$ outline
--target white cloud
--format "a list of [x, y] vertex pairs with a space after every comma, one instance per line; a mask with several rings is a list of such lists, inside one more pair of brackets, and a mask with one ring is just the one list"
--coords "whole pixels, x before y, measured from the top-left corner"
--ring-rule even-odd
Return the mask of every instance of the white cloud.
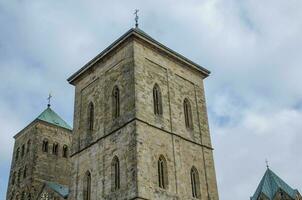
[[[302, 166], [299, 160], [301, 152], [299, 145], [302, 140], [300, 132], [302, 92], [301, 88], [302, 60], [301, 56], [302, 46], [302, 14], [300, 10], [302, 2], [298, 0], [283, 1], [279, 0], [258, 1], [252, 0], [243, 1], [237, 0], [224, 1], [220, 0], [158, 1], [94, 1], [4, 1], [0, 1], [0, 80], [0, 120], [1, 148], [0, 163], [9, 163], [13, 141], [11, 137], [40, 113], [45, 107], [48, 91], [54, 92], [54, 107], [68, 122], [72, 122], [73, 108], [73, 88], [66, 82], [66, 78], [78, 69], [129, 28], [134, 25], [132, 12], [136, 8], [140, 8], [140, 27], [146, 32], [163, 43], [211, 70], [212, 74], [206, 81], [206, 93], [210, 116], [210, 122], [215, 152], [215, 158], [221, 199], [228, 200], [249, 198], [255, 190], [259, 180], [264, 172], [265, 158], [269, 159], [273, 168], [292, 185], [302, 189], [302, 183], [297, 177]], [[1, 187], [0, 191], [6, 191]]]

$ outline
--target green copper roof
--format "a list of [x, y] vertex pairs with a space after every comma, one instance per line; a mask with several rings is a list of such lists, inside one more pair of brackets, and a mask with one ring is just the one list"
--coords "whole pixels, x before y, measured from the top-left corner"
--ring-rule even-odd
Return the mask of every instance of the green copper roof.
[[65, 199], [68, 197], [69, 193], [69, 188], [67, 187], [54, 182], [46, 182], [46, 185], [57, 193]]
[[260, 195], [263, 194], [271, 200], [273, 200], [274, 197], [279, 190], [281, 190], [286, 193], [291, 197], [294, 199], [295, 199], [298, 191], [293, 189], [287, 184], [271, 170], [268, 168], [265, 173], [255, 193], [251, 198], [251, 200], [257, 200]]
[[71, 130], [73, 129], [57, 114], [49, 107], [43, 111], [37, 118], [39, 120], [44, 121], [58, 126]]

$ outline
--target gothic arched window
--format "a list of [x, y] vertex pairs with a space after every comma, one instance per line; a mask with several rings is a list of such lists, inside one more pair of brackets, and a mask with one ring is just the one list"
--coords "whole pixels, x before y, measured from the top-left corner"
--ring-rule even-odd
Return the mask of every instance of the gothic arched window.
[[158, 84], [155, 84], [153, 88], [153, 96], [154, 110], [154, 114], [157, 115], [162, 115], [163, 111], [162, 110], [162, 101], [161, 92], [159, 87]]
[[112, 187], [113, 191], [118, 190], [120, 187], [120, 165], [119, 160], [117, 156], [116, 155], [113, 159], [112, 164], [112, 176], [113, 182]]
[[16, 176], [16, 172], [14, 172], [12, 176], [12, 181], [11, 182], [13, 186], [15, 183]]
[[190, 173], [191, 181], [192, 193], [192, 197], [196, 198], [200, 198], [200, 188], [199, 175], [197, 169], [194, 167], [192, 167]]
[[25, 149], [25, 145], [23, 144], [21, 148], [21, 157], [25, 156], [24, 155]]
[[90, 200], [91, 198], [91, 173], [88, 171], [87, 171], [84, 178], [84, 185], [83, 196], [84, 198], [82, 199], [86, 200]]
[[27, 166], [24, 167], [23, 175], [23, 179], [27, 177]]
[[20, 148], [18, 147], [16, 151], [15, 160], [17, 161], [19, 157]]
[[54, 155], [58, 155], [58, 143], [54, 143], [53, 146], [53, 153]]
[[31, 200], [31, 193], [28, 193], [27, 198], [27, 200]]
[[68, 146], [66, 145], [63, 146], [63, 151], [62, 156], [66, 158], [67, 158], [68, 154]]
[[21, 173], [21, 169], [19, 169], [17, 176], [17, 182], [19, 185], [20, 181]]
[[25, 192], [24, 190], [21, 194], [21, 200], [25, 200]]
[[27, 153], [29, 153], [30, 152], [31, 142], [29, 139], [27, 142]]
[[113, 118], [118, 118], [120, 115], [120, 95], [119, 90], [117, 86], [116, 85], [113, 89], [112, 96], [112, 104]]
[[88, 131], [92, 132], [94, 127], [94, 106], [92, 102], [90, 102], [88, 108]]
[[185, 124], [187, 128], [193, 129], [192, 117], [192, 113], [190, 101], [186, 98], [185, 97], [183, 104], [184, 110]]
[[48, 152], [48, 140], [44, 139], [46, 140], [43, 140], [42, 149], [43, 152]]
[[165, 160], [164, 156], [160, 156], [158, 162], [158, 183], [160, 188], [166, 189], [168, 185], [168, 175], [166, 159]]

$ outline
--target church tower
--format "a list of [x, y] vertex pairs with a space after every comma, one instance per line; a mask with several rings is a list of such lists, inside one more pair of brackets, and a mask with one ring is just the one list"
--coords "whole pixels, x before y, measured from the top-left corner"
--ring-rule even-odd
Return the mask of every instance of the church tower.
[[218, 200], [218, 196], [211, 141], [208, 123], [203, 81], [211, 72], [163, 45], [138, 28], [133, 28], [128, 31], [68, 79], [71, 84], [75, 86], [74, 129], [71, 157], [72, 161], [71, 193], [68, 199], [77, 200], [125, 199], [150, 200], [177, 199], [181, 200], [196, 199]]
[[7, 193], [6, 200], [30, 200], [37, 199], [37, 197], [44, 186], [50, 184], [56, 185], [61, 187], [69, 185], [70, 169], [71, 164], [69, 158], [69, 151], [71, 145], [72, 133], [71, 127], [60, 117], [48, 106], [35, 120], [14, 136], [15, 141]]
[[294, 189], [285, 182], [268, 167], [256, 190], [254, 194], [250, 199], [251, 200], [302, 200], [302, 198], [300, 194], [297, 189]]

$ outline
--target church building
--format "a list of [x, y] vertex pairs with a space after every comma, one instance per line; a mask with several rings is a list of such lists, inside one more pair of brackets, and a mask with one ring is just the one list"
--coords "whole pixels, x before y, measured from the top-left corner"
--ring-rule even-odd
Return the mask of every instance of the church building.
[[[72, 200], [192, 200], [198, 199], [218, 200], [218, 194], [213, 156], [213, 149], [209, 129], [203, 81], [211, 74], [207, 69], [195, 63], [158, 42], [137, 27], [129, 30], [69, 78], [68, 82], [75, 86], [74, 117], [73, 130], [49, 107], [45, 110], [46, 114], [36, 120], [15, 137], [14, 158], [11, 171], [7, 200], [23, 200], [22, 192], [31, 196], [26, 199], [57, 200], [67, 199]], [[31, 159], [18, 160], [20, 151], [29, 139], [32, 143]], [[25, 164], [30, 172], [27, 182], [15, 181], [19, 174], [24, 170]]]

